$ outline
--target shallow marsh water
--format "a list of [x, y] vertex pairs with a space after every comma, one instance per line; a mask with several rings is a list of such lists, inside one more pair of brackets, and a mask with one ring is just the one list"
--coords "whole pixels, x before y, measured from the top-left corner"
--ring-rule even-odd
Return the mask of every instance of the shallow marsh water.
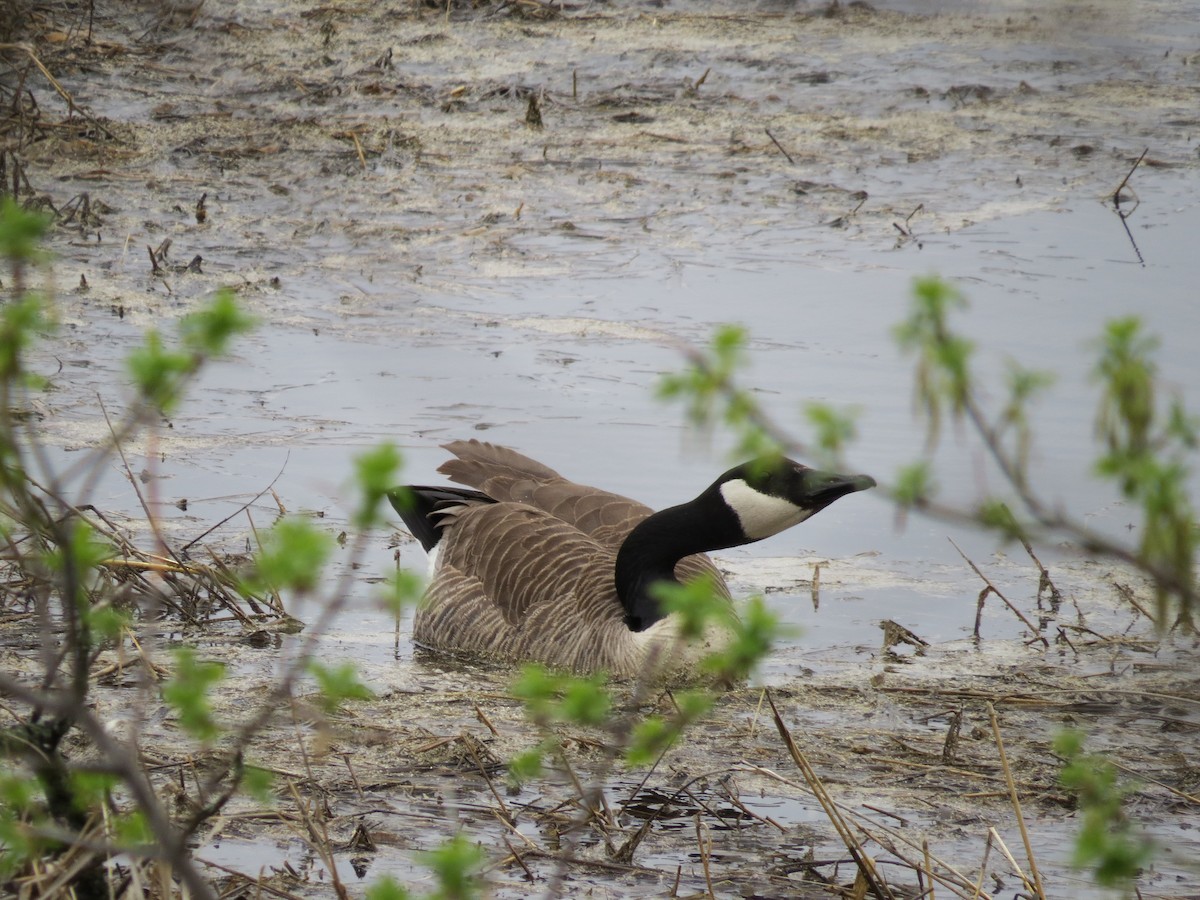
[[[216, 286], [233, 283], [262, 324], [230, 360], [207, 369], [185, 408], [138, 453], [168, 532], [190, 539], [271, 483], [289, 510], [321, 512], [333, 533], [346, 525], [350, 457], [384, 438], [402, 445], [413, 482], [435, 481], [443, 440], [472, 436], [512, 445], [579, 479], [662, 506], [692, 496], [726, 466], [723, 439], [701, 440], [652, 395], [660, 374], [680, 367], [678, 342], [703, 343], [719, 322], [744, 322], [754, 339], [746, 383], [779, 420], [795, 424], [810, 399], [860, 410], [853, 466], [884, 479], [922, 450], [924, 429], [911, 415], [911, 373], [891, 338], [916, 274], [951, 276], [972, 300], [961, 327], [981, 345], [983, 373], [1001, 373], [1005, 355], [1058, 372], [1059, 384], [1037, 408], [1035, 470], [1048, 492], [1120, 535], [1134, 517], [1085, 472], [1095, 399], [1084, 372], [1104, 319], [1136, 311], [1161, 338], [1164, 382], [1196, 394], [1200, 215], [1196, 60], [1200, 29], [1183, 2], [1057, 6], [885, 3], [828, 17], [808, 6], [602, 4], [547, 21], [369, 3], [322, 7], [208, 2], [190, 28], [159, 27], [134, 9], [100, 16], [109, 54], [60, 77], [78, 101], [118, 129], [120, 146], [34, 145], [29, 175], [59, 203], [80, 190], [112, 207], [98, 226], [56, 240], [62, 331], [45, 349], [45, 372], [63, 365], [38, 433], [68, 463], [107, 438], [94, 393], [119, 412], [121, 359], [149, 324], [167, 327]], [[1194, 648], [1181, 639], [1149, 650], [1147, 627], [1114, 596], [1113, 574], [1058, 547], [1039, 548], [1096, 632], [1128, 640], [1042, 652], [1024, 645], [1022, 624], [991, 599], [977, 649], [969, 643], [980, 584], [945, 538], [952, 538], [1031, 615], [1036, 613], [1037, 571], [980, 536], [915, 518], [900, 530], [883, 499], [867, 494], [846, 499], [792, 532], [721, 558], [741, 593], [763, 592], [787, 622], [804, 627], [763, 669], [842, 803], [883, 805], [968, 872], [980, 865], [986, 820], [1018, 846], [1005, 800], [958, 798], [978, 786], [878, 787], [885, 749], [914, 763], [939, 756], [947, 709], [961, 702], [979, 728], [979, 695], [1109, 687], [1067, 711], [1102, 744], [1127, 746], [1127, 761], [1161, 759], [1160, 780], [1195, 795], [1185, 773], [1197, 733]], [[471, 669], [419, 653], [372, 602], [370, 576], [394, 564], [381, 534], [324, 653], [358, 660], [380, 696], [327, 741], [349, 749], [379, 787], [355, 795], [338, 766], [320, 764], [343, 821], [370, 820], [381, 848], [366, 870], [421, 881], [410, 851], [434, 845], [458, 823], [502, 854], [487, 792], [471, 765], [425, 760], [430, 740], [464, 731], [489, 739], [499, 760], [532, 741], [500, 671]], [[712, 859], [731, 891], [753, 892], [755, 872], [773, 872], [768, 893], [796, 890], [786, 861], [841, 853], [812, 797], [745, 769], [788, 765], [755, 691], [735, 692], [671, 765], [674, 774], [737, 768], [744, 803], [781, 824], [721, 832]], [[1043, 800], [1031, 814], [1044, 874], [1059, 897], [1090, 894], [1066, 865], [1074, 826], [1046, 772], [1050, 721], [1006, 704], [1005, 725]], [[664, 825], [643, 846], [636, 871], [572, 870], [573, 889], [633, 895], [669, 891], [679, 865], [685, 890], [705, 889], [694, 836]], [[1191, 887], [1195, 801], [1149, 787], [1140, 803], [1167, 846], [1142, 895], [1179, 896]], [[249, 871], [291, 860], [320, 894], [319, 864], [299, 839], [230, 820], [201, 855]], [[996, 484], [975, 444], [952, 432], [938, 462], [945, 496], [967, 504]], [[233, 649], [226, 656], [243, 676], [226, 699], [231, 710], [272, 667], [270, 653]], [[144, 248], [167, 237], [176, 262], [203, 255], [203, 274], [150, 275]], [[1162, 718], [1141, 720], [1117, 698], [1152, 688], [1185, 696]], [[892, 618], [934, 645], [923, 657], [881, 650], [882, 620]], [[141, 515], [116, 467], [90, 500], [103, 510]], [[1130, 181], [1139, 205], [1124, 224], [1105, 200], [1147, 145], [1151, 152]], [[494, 875], [497, 896], [521, 896], [529, 890], [511, 868]], [[211, 538], [218, 548], [246, 542], [242, 516]], [[516, 798], [544, 812], [561, 785]], [[544, 128], [524, 124], [529, 96], [539, 97]], [[489, 737], [470, 708], [481, 702], [501, 734]], [[545, 842], [544, 824], [533, 813], [519, 826]], [[604, 770], [580, 742], [580, 771]], [[400, 544], [403, 564], [424, 566], [410, 542]], [[206, 192], [207, 222], [198, 225], [191, 207]], [[976, 737], [970, 750], [985, 767], [989, 742]], [[290, 732], [272, 753], [285, 769]], [[259, 501], [256, 523], [269, 521], [275, 505]], [[810, 580], [822, 561], [818, 609]]]

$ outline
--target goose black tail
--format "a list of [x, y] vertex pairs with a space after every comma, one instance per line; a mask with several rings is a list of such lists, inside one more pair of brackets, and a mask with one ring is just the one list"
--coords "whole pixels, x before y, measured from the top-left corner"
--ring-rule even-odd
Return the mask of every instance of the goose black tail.
[[462, 488], [417, 486], [408, 485], [392, 489], [387, 494], [389, 501], [414, 537], [419, 541], [426, 552], [432, 550], [440, 541], [446, 520], [438, 514], [451, 508], [466, 504], [495, 502], [492, 498], [481, 492]]

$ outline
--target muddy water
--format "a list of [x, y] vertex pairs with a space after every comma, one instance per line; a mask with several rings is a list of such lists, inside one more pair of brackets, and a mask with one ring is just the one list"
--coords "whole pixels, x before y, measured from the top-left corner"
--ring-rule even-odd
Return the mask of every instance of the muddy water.
[[[59, 203], [82, 190], [111, 207], [95, 226], [56, 238], [62, 330], [41, 361], [56, 383], [39, 433], [68, 464], [106, 437], [95, 393], [116, 413], [124, 404], [120, 360], [147, 326], [167, 327], [216, 286], [233, 284], [261, 324], [229, 360], [207, 370], [184, 409], [148, 443], [129, 448], [169, 532], [190, 539], [271, 483], [289, 510], [321, 513], [335, 534], [348, 518], [350, 457], [384, 438], [404, 447], [413, 481], [433, 481], [445, 439], [475, 436], [516, 446], [575, 478], [665, 505], [691, 496], [726, 466], [723, 437], [700, 438], [652, 394], [661, 373], [679, 367], [678, 341], [703, 343], [717, 323], [741, 321], [754, 337], [747, 383], [773, 414], [805, 436], [799, 408], [810, 399], [859, 410], [852, 466], [884, 479], [922, 450], [924, 429], [911, 415], [911, 371], [891, 339], [915, 276], [935, 271], [955, 279], [972, 301], [961, 328], [979, 344], [982, 373], [1001, 374], [1005, 356], [1058, 373], [1056, 388], [1036, 407], [1035, 471], [1048, 492], [1112, 533], [1136, 538], [1137, 518], [1086, 473], [1095, 393], [1085, 374], [1104, 319], [1136, 311], [1160, 337], [1163, 381], [1195, 393], [1200, 213], [1196, 62], [1200, 28], [1184, 2], [1071, 6], [885, 3], [828, 17], [805, 5], [694, 4], [679, 10], [638, 3], [593, 5], [548, 21], [457, 10], [449, 18], [405, 3], [322, 7], [209, 1], [187, 28], [123, 8], [103, 11], [97, 28], [104, 54], [62, 56], [60, 77], [78, 101], [113, 125], [120, 144], [44, 142], [29, 149], [31, 180]], [[722, 559], [739, 591], [763, 592], [788, 623], [803, 627], [760, 676], [779, 689], [857, 691], [872, 680], [987, 679], [1038, 665], [1061, 678], [1125, 671], [1124, 652], [1044, 657], [1021, 646], [1022, 625], [992, 599], [983, 617], [984, 652], [968, 648], [980, 583], [946, 540], [951, 537], [1033, 615], [1037, 573], [984, 538], [918, 519], [899, 529], [881, 497], [850, 497], [794, 531]], [[368, 572], [386, 571], [393, 553], [380, 535], [327, 655], [359, 659], [379, 691], [457, 691], [462, 672], [420, 655], [371, 602]], [[806, 693], [791, 710], [836, 745], [921, 730], [918, 713], [884, 695], [834, 702]], [[1054, 544], [1039, 548], [1105, 633], [1146, 628], [1113, 598], [1107, 573]], [[977, 445], [953, 431], [937, 460], [945, 498], [968, 504], [999, 484]], [[789, 828], [784, 856], [838, 849], [801, 829], [824, 824], [808, 796], [762, 785], [761, 810]], [[1085, 894], [1065, 866], [1071, 824], [1048, 804], [1039, 827], [1060, 896]], [[666, 833], [638, 862], [705, 887], [689, 848]], [[898, 659], [881, 652], [879, 622], [888, 617], [938, 646], [929, 657]], [[137, 523], [142, 514], [116, 466], [90, 500]], [[203, 273], [150, 274], [145, 248], [170, 237], [172, 263], [203, 256]], [[1105, 201], [1147, 146], [1147, 160], [1129, 180], [1139, 205], [1124, 222]], [[209, 850], [230, 865], [260, 865], [262, 848], [251, 834]], [[939, 832], [949, 854], [979, 864], [978, 830]], [[921, 826], [936, 824], [922, 796], [898, 795], [888, 801]], [[392, 851], [371, 869], [419, 878], [407, 852]], [[241, 547], [249, 526], [241, 516], [211, 538], [216, 547]], [[1169, 855], [1151, 884], [1168, 895], [1181, 869]], [[737, 852], [770, 859], [773, 842], [755, 831]], [[849, 801], [877, 776], [861, 770], [843, 787]], [[729, 747], [714, 736], [695, 751], [726, 759]], [[525, 124], [530, 96], [540, 101], [542, 129]], [[1156, 796], [1166, 839], [1185, 845]], [[280, 842], [277, 859], [305, 857], [298, 843]], [[479, 683], [502, 695], [506, 676], [489, 672]], [[423, 808], [385, 792], [400, 817]], [[424, 565], [410, 543], [400, 546], [405, 565]], [[255, 522], [270, 521], [275, 504], [258, 502]], [[488, 801], [475, 783], [461, 788], [471, 803]], [[617, 892], [635, 889], [617, 878], [595, 882]], [[198, 224], [192, 208], [203, 194], [208, 217]]]

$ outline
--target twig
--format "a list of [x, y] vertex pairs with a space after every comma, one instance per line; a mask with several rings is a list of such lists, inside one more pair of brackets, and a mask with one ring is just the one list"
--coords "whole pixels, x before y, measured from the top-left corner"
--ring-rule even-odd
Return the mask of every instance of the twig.
[[784, 156], [790, 164], [794, 165], [795, 163], [793, 158], [774, 136], [769, 129], [764, 129], [765, 133]]
[[1127, 220], [1137, 208], [1137, 203], [1135, 206], [1127, 212], [1118, 208], [1116, 210], [1117, 214], [1138, 261], [1143, 268], [1145, 267], [1145, 260], [1141, 251], [1129, 227]]
[[1025, 873], [999, 834], [994, 827], [989, 827], [989, 837], [999, 849], [1001, 853], [1008, 862], [1014, 872], [1020, 879], [1027, 890], [1034, 890], [1029, 878]]
[[506, 836], [502, 836], [502, 839], [509, 850], [512, 857], [521, 867], [524, 871], [527, 879], [530, 883], [536, 882], [536, 878], [522, 857], [515, 849]]
[[1114, 581], [1113, 585], [1116, 589], [1126, 601], [1151, 622], [1157, 624], [1155, 617], [1144, 608], [1137, 600], [1134, 595], [1132, 588], [1127, 585]]
[[364, 798], [364, 792], [358, 780], [350, 758], [352, 754], [349, 752], [343, 752], [339, 754], [343, 760], [360, 799]]
[[122, 780], [155, 835], [164, 859], [169, 863], [194, 897], [215, 900], [215, 893], [191, 863], [186, 846], [186, 837], [174, 825], [134, 755], [114, 738], [92, 710], [78, 704], [68, 694], [37, 691], [0, 672], [0, 692], [59, 716], [70, 716], [73, 723], [88, 736], [112, 773]]
[[1050, 645], [1048, 640], [1018, 608], [1007, 599], [1004, 595], [982, 572], [974, 562], [970, 560], [952, 539], [948, 537], [949, 541], [976, 574], [983, 580], [990, 590], [998, 596], [1008, 607], [1026, 626], [1034, 637], [1040, 639], [1044, 646], [1048, 649]]
[[137, 483], [137, 479], [133, 475], [122, 446], [102, 398], [97, 392], [97, 401], [113, 439], [113, 445], [121, 459], [123, 468], [127, 479], [132, 487], [145, 514], [149, 525], [159, 546], [163, 548], [178, 563], [182, 566], [182, 562], [170, 547], [163, 535], [156, 516], [151, 510]]
[[1035, 553], [1031, 544], [1026, 537], [1021, 536], [1020, 540], [1024, 549], [1035, 564], [1039, 571], [1039, 587], [1038, 596], [1040, 601], [1043, 590], [1048, 588], [1050, 592], [1050, 598], [1052, 606], [1056, 611], [1062, 600], [1062, 594], [1054, 584], [1048, 570], [1043, 564]]
[[321, 813], [315, 802], [311, 812], [307, 803], [300, 795], [294, 782], [289, 782], [288, 787], [308, 836], [309, 845], [323, 863], [328, 871], [330, 879], [339, 900], [349, 900], [349, 894], [337, 872], [336, 863], [328, 833], [325, 817]]
[[1113, 199], [1114, 205], [1120, 206], [1120, 192], [1126, 185], [1136, 169], [1138, 168], [1148, 153], [1148, 147], [1146, 147], [1136, 160], [1133, 165], [1114, 191], [1109, 196]]
[[480, 707], [477, 702], [472, 701], [472, 703], [477, 719], [486, 726], [493, 736], [499, 738], [500, 734], [489, 718]]
[[[1174, 593], [1184, 608], [1200, 605], [1200, 588], [1177, 572], [1142, 557], [1139, 552], [1066, 515], [1060, 509], [1047, 507], [1027, 481], [1018, 464], [1004, 452], [998, 433], [989, 425], [983, 411], [969, 392], [962, 400], [963, 409], [969, 422], [983, 441], [983, 445], [1033, 521], [1023, 529], [1026, 535], [1064, 533], [1070, 535], [1080, 547], [1081, 551], [1102, 554], [1136, 569], [1150, 578], [1164, 591]], [[728, 373], [717, 372], [702, 352], [687, 344], [680, 344], [679, 351], [695, 369], [711, 379], [717, 393], [738, 403], [745, 420], [790, 454], [812, 458], [820, 456], [813, 447], [794, 438], [758, 406], [749, 401]], [[894, 489], [880, 484], [880, 493], [896, 502], [901, 510], [914, 510], [927, 518], [962, 525], [980, 526], [979, 517], [972, 512], [930, 500], [923, 500], [916, 504], [899, 500]]]
[[473, 745], [471, 736], [465, 733], [459, 736], [458, 741], [468, 752], [488, 786], [489, 790], [498, 804], [501, 818], [510, 826], [514, 825], [515, 821], [495, 786], [494, 782], [485, 768]]
[[290, 459], [290, 449], [285, 456], [284, 462], [276, 475], [267, 486], [260, 491], [244, 505], [203, 532], [198, 536], [181, 547], [179, 553], [184, 555], [195, 544], [237, 516], [257, 502], [261, 497], [272, 489], [284, 472]]

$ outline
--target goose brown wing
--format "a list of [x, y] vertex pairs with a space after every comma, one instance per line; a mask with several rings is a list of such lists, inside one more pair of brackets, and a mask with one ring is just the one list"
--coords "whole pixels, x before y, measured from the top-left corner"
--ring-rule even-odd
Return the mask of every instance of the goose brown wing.
[[[472, 606], [481, 617], [493, 620], [497, 613], [507, 628], [519, 631], [535, 609], [559, 607], [555, 616], [576, 621], [579, 628], [593, 627], [599, 619], [622, 620], [623, 612], [613, 584], [615, 553], [561, 520], [536, 508], [512, 502], [463, 507], [442, 543], [437, 572], [429, 590], [428, 606], [442, 605], [443, 572], [453, 572], [453, 578], [466, 580], [452, 585], [455, 604]], [[575, 609], [560, 608], [573, 605], [580, 606]]]
[[456, 441], [443, 446], [458, 458], [445, 462], [438, 470], [453, 481], [473, 487], [498, 501], [510, 501], [532, 506], [551, 514], [612, 549], [616, 550], [634, 526], [651, 514], [652, 509], [627, 497], [569, 481], [552, 469], [511, 449], [476, 440]]

